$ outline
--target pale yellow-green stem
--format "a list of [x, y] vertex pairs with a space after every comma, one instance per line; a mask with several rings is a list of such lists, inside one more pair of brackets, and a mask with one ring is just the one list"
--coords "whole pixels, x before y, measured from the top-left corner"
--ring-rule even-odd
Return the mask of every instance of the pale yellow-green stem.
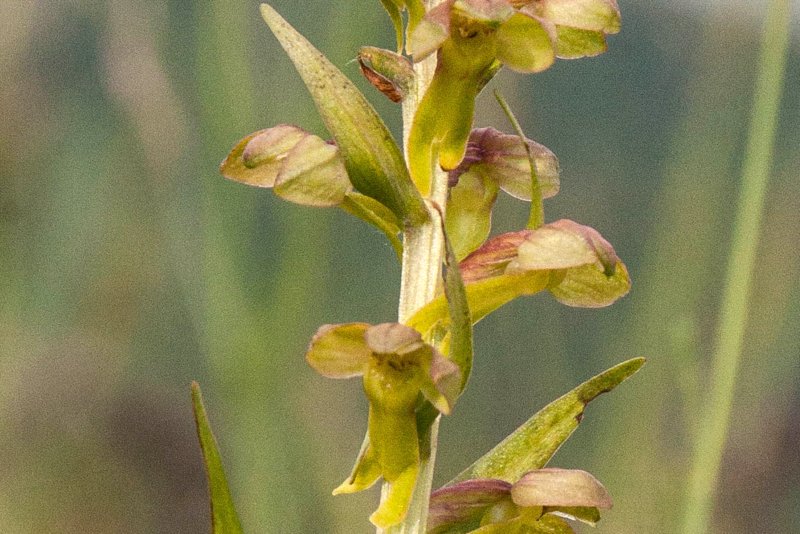
[[[404, 244], [398, 318], [403, 323], [418, 309], [434, 298], [440, 278], [443, 250], [442, 220], [447, 193], [447, 174], [434, 165], [431, 193], [428, 199], [429, 220], [421, 226], [409, 227], [404, 230]], [[380, 534], [424, 534], [435, 459], [439, 421], [438, 417], [434, 422], [430, 431], [430, 456], [422, 458], [416, 486], [408, 512], [403, 522], [390, 528], [376, 530]], [[403, 101], [403, 128], [404, 146], [408, 146], [408, 137], [413, 118], [431, 80], [436, 66], [436, 56], [432, 56], [415, 64], [414, 69], [416, 75], [415, 88]], [[443, 0], [429, 0], [425, 3], [428, 9], [440, 4]], [[389, 485], [384, 483], [381, 496], [381, 502], [388, 496]]]

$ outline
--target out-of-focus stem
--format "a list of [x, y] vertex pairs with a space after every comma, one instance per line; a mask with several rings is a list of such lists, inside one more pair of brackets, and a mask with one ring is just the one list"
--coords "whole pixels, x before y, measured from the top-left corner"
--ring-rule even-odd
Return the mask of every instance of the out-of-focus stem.
[[682, 530], [685, 534], [702, 534], [708, 532], [721, 460], [727, 438], [738, 369], [740, 365], [751, 283], [755, 268], [756, 252], [777, 125], [778, 112], [784, 75], [790, 20], [788, 0], [772, 0], [769, 5], [765, 22], [754, 101], [743, 168], [742, 186], [733, 233], [732, 247], [729, 255], [725, 287], [712, 367], [711, 389], [701, 417], [684, 510]]

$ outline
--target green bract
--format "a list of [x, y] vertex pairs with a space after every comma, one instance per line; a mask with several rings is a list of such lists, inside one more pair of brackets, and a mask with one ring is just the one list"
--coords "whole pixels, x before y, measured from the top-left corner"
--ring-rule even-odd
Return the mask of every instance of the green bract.
[[339, 147], [350, 181], [362, 193], [385, 205], [404, 223], [419, 223], [427, 219], [428, 215], [419, 193], [412, 184], [402, 156], [388, 129], [373, 108], [348, 78], [330, 62], [272, 8], [266, 4], [261, 4], [262, 16], [294, 64], [312, 96], [324, 122]]

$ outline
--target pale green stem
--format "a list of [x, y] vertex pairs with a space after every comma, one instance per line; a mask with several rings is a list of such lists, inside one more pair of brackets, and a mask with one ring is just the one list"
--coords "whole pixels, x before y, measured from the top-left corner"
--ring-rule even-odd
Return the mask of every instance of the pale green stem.
[[708, 532], [717, 485], [719, 471], [729, 427], [737, 374], [741, 359], [751, 283], [755, 269], [759, 232], [762, 219], [765, 195], [777, 126], [778, 112], [783, 82], [790, 21], [788, 0], [771, 0], [767, 10], [752, 114], [743, 168], [742, 186], [734, 227], [712, 369], [711, 387], [705, 404], [696, 438], [695, 453], [689, 479], [682, 529], [685, 534], [702, 534]]
[[[405, 228], [401, 285], [398, 314], [400, 323], [407, 320], [413, 312], [434, 298], [440, 277], [443, 254], [442, 222], [447, 194], [447, 174], [436, 166], [428, 208], [430, 219], [421, 226]], [[407, 515], [403, 522], [387, 529], [377, 529], [378, 534], [424, 534], [425, 530], [429, 497], [431, 490], [437, 444], [439, 417], [433, 423], [430, 433], [430, 456], [421, 460], [418, 479]], [[415, 89], [403, 102], [403, 127], [404, 143], [406, 147], [412, 120], [419, 104], [433, 76], [436, 64], [435, 55], [413, 65], [416, 74]], [[426, 3], [428, 9], [440, 4], [443, 0], [430, 0]], [[382, 489], [381, 501], [386, 498], [388, 487], [385, 483]], [[433, 208], [435, 204], [442, 211]]]

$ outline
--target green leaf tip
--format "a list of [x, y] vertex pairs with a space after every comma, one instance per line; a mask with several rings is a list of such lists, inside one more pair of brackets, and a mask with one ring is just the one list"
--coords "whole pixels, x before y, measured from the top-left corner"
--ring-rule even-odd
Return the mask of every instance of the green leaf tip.
[[586, 405], [598, 396], [613, 389], [640, 369], [645, 364], [645, 358], [640, 357], [623, 362], [590, 379], [542, 409], [500, 443], [456, 477], [451, 483], [478, 478], [488, 478], [504, 480], [513, 483], [520, 479], [527, 471], [542, 468], [577, 427], [582, 418]]
[[338, 146], [351, 183], [362, 193], [377, 200], [388, 207], [401, 221], [410, 224], [420, 224], [429, 218], [423, 199], [411, 180], [401, 152], [388, 129], [374, 109], [351, 81], [318, 50], [271, 7], [267, 4], [261, 4], [260, 9], [263, 18], [293, 63], [309, 91], [322, 119]]
[[236, 512], [222, 464], [221, 457], [207, 417], [199, 384], [193, 380], [191, 384], [191, 393], [192, 403], [197, 432], [204, 461], [209, 489], [212, 526], [212, 534], [242, 534], [243, 530]]

